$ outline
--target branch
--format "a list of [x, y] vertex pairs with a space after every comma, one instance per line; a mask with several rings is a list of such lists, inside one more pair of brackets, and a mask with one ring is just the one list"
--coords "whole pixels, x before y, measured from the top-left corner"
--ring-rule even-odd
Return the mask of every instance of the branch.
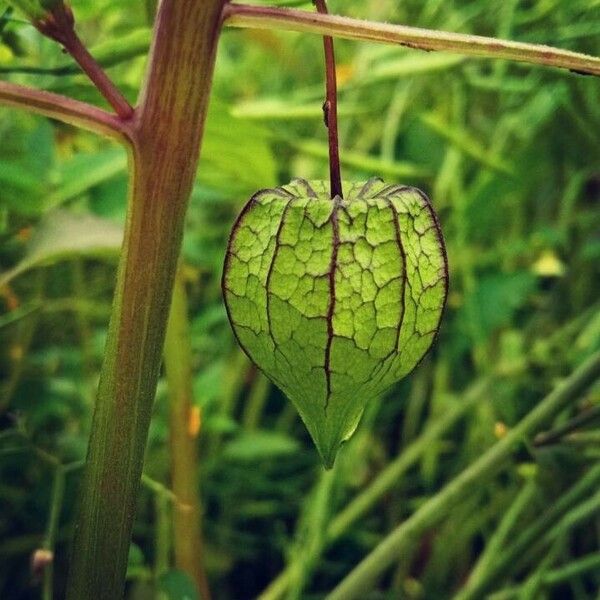
[[41, 11], [43, 16], [29, 15], [33, 25], [45, 36], [59, 43], [75, 60], [122, 120], [133, 118], [134, 110], [127, 100], [95, 60], [81, 41], [75, 30], [75, 18], [70, 7], [63, 4], [62, 0], [52, 0], [52, 5]]
[[123, 120], [131, 119], [134, 114], [134, 110], [125, 97], [96, 61], [76, 34], [73, 29], [63, 46], [75, 60], [100, 92], [113, 108], [119, 117]]
[[396, 44], [411, 48], [429, 51], [444, 51], [467, 55], [510, 60], [565, 69], [581, 74], [600, 76], [600, 58], [547, 46], [509, 41], [479, 36], [438, 31], [405, 26], [359, 20], [351, 18], [330, 15], [318, 14], [302, 10], [254, 6], [242, 4], [226, 4], [224, 11], [224, 20], [227, 25], [240, 28], [273, 29], [279, 28], [285, 30], [333, 36], [350, 39]]
[[8, 82], [0, 81], [0, 105], [26, 110], [41, 115], [96, 133], [121, 141], [128, 141], [130, 137], [129, 128], [121, 119], [91, 105], [56, 94]]

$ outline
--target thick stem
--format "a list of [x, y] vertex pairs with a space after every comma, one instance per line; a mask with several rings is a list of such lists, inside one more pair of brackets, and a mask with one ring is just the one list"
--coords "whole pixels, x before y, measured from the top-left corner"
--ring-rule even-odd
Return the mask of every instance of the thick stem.
[[147, 78], [135, 124], [135, 135], [130, 159], [133, 168], [125, 239], [119, 267], [117, 286], [92, 428], [74, 543], [67, 597], [72, 600], [87, 598], [113, 600], [122, 596], [134, 514], [154, 396], [159, 372], [171, 294], [182, 237], [185, 212], [194, 179], [209, 95], [224, 0], [162, 0], [157, 16]]
[[164, 360], [169, 393], [171, 466], [171, 488], [176, 498], [173, 504], [173, 523], [175, 562], [177, 568], [187, 573], [195, 582], [203, 600], [210, 600], [210, 592], [203, 562], [203, 547], [201, 533], [201, 506], [199, 500], [199, 485], [198, 428], [194, 425], [191, 352], [191, 341], [189, 328], [187, 295], [180, 270], [176, 279], [165, 341]]
[[[330, 177], [330, 188], [331, 198], [339, 197], [343, 199], [343, 192], [340, 168], [338, 123], [337, 90], [337, 80], [335, 54], [333, 38], [325, 35], [323, 39], [326, 70], [326, 98], [324, 106], [325, 124], [328, 129], [329, 147]], [[313, 0], [318, 12], [322, 14], [328, 14], [326, 0]]]
[[224, 14], [227, 26], [262, 29], [285, 29], [290, 31], [305, 32], [351, 39], [402, 45], [412, 48], [433, 51], [445, 51], [466, 55], [509, 60], [566, 69], [585, 74], [600, 76], [600, 58], [542, 45], [515, 42], [480, 36], [461, 34], [367, 21], [331, 15], [323, 15], [301, 10], [236, 4], [227, 4]]

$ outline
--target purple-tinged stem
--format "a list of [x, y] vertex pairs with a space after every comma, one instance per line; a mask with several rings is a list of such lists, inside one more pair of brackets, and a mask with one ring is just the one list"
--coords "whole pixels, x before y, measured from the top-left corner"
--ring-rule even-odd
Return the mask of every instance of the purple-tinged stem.
[[119, 117], [124, 120], [132, 119], [134, 110], [127, 100], [95, 60], [78, 36], [75, 30], [75, 19], [69, 6], [60, 4], [50, 10], [42, 19], [34, 20], [34, 24], [41, 33], [62, 45], [78, 64], [113, 108]]
[[0, 104], [6, 106], [28, 111], [32, 113], [41, 115], [108, 137], [123, 141], [131, 139], [131, 127], [116, 116], [94, 106], [61, 95], [8, 82], [0, 81]]
[[160, 366], [173, 284], [182, 240], [184, 219], [195, 176], [211, 85], [224, 0], [162, 0], [157, 13], [146, 81], [133, 122], [129, 209], [124, 243], [119, 266], [117, 284], [95, 410], [80, 500], [68, 585], [67, 600], [91, 599], [116, 600], [123, 595], [128, 554], [145, 449]]
[[121, 120], [128, 120], [132, 118], [134, 114], [134, 109], [93, 57], [82, 42], [74, 31], [72, 35], [64, 46], [67, 51], [74, 59], [104, 97], [113, 108]]
[[[328, 129], [329, 147], [330, 175], [330, 192], [332, 198], [343, 198], [343, 192], [340, 165], [338, 123], [337, 90], [337, 80], [335, 54], [333, 38], [330, 36], [323, 36], [326, 71], [326, 100], [324, 106], [325, 123]], [[318, 12], [322, 14], [328, 14], [326, 0], [313, 0]]]

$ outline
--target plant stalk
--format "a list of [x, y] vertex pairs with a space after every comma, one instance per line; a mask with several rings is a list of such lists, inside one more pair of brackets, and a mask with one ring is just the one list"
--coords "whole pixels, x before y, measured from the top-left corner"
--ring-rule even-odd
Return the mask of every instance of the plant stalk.
[[182, 238], [184, 218], [195, 174], [209, 97], [224, 0], [162, 0], [158, 10], [146, 81], [134, 123], [134, 133], [130, 154], [131, 175], [128, 217], [106, 347], [81, 492], [67, 595], [70, 600], [92, 598], [115, 600], [123, 595], [128, 553], [148, 431], [160, 365], [171, 295]]
[[173, 507], [173, 531], [176, 568], [185, 572], [194, 580], [203, 600], [210, 600], [210, 594], [208, 582], [203, 563], [203, 547], [201, 533], [201, 518], [202, 512], [199, 500], [199, 483], [198, 430], [193, 424], [193, 403], [191, 349], [191, 343], [189, 327], [187, 294], [180, 269], [175, 282], [171, 309], [166, 334], [164, 355], [165, 369], [169, 392], [171, 467], [171, 488], [175, 496]]
[[126, 120], [131, 119], [134, 114], [134, 110], [127, 100], [95, 60], [76, 34], [72, 29], [65, 40], [64, 47], [75, 60], [121, 119]]
[[481, 36], [456, 33], [361, 20], [333, 15], [324, 15], [302, 10], [240, 4], [227, 4], [224, 14], [227, 25], [232, 27], [274, 30], [280, 29], [339, 37], [349, 39], [395, 44], [427, 51], [443, 51], [472, 56], [503, 59], [571, 70], [578, 73], [600, 76], [600, 58], [584, 54], [542, 45], [516, 42]]
[[54, 119], [128, 144], [132, 133], [130, 126], [117, 117], [101, 109], [82, 102], [61, 95], [8, 82], [0, 81], [0, 105], [12, 107]]
[[[340, 167], [338, 123], [338, 101], [336, 65], [333, 37], [324, 35], [323, 39], [326, 73], [326, 99], [323, 107], [325, 122], [328, 132], [330, 176], [330, 194], [332, 199], [338, 197], [343, 199], [343, 191]], [[326, 0], [312, 0], [320, 14], [328, 14]]]

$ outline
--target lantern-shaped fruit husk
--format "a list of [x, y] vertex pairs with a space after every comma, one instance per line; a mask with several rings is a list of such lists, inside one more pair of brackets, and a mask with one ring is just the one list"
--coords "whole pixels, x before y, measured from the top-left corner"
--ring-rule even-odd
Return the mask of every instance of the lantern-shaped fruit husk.
[[345, 197], [331, 199], [327, 184], [296, 179], [290, 185], [257, 193], [246, 205], [234, 225], [227, 251], [223, 279], [223, 291], [230, 320], [241, 347], [296, 406], [327, 467], [331, 467], [341, 443], [354, 433], [367, 403], [412, 371], [429, 349], [437, 333], [447, 294], [448, 283], [446, 251], [437, 218], [425, 194], [416, 188], [399, 185], [388, 185], [376, 178], [362, 184], [344, 183]]

